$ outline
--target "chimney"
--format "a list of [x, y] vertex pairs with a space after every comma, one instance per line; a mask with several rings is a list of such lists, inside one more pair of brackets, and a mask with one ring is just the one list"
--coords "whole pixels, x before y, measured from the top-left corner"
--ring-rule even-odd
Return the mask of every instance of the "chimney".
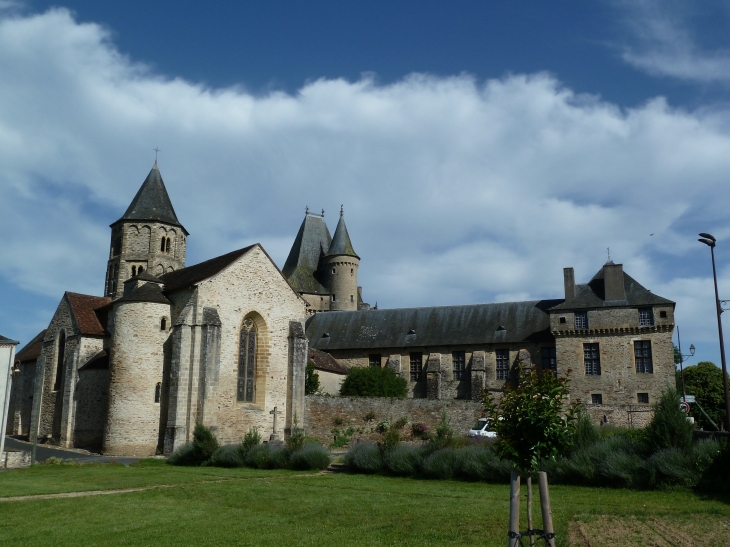
[[574, 270], [571, 266], [570, 268], [564, 268], [564, 278], [565, 298], [566, 302], [568, 302], [575, 299], [575, 281]]
[[606, 264], [604, 267], [604, 275], [605, 301], [626, 300], [623, 271], [622, 264]]

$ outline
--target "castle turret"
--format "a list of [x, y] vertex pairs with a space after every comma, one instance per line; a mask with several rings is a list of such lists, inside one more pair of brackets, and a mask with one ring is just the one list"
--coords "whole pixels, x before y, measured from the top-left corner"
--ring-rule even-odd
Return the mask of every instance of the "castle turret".
[[105, 286], [105, 297], [116, 298], [122, 296], [124, 282], [132, 277], [144, 272], [159, 276], [184, 267], [185, 263], [187, 232], [177, 218], [156, 162], [123, 216], [110, 226], [112, 230], [110, 250]]
[[345, 224], [343, 211], [341, 209], [339, 221], [327, 253], [322, 257], [317, 277], [322, 280], [322, 284], [327, 288], [331, 296], [330, 310], [357, 310], [359, 299], [357, 275], [360, 261], [360, 257], [355, 253]]

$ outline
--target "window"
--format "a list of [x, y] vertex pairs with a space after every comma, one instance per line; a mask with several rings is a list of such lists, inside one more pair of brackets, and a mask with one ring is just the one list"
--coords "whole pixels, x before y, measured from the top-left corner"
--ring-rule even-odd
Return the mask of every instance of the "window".
[[135, 277], [137, 275], [136, 266], [132, 266], [131, 273], [132, 271], [132, 277]]
[[240, 333], [239, 354], [238, 382], [237, 389], [237, 401], [242, 402], [254, 402], [255, 398], [255, 380], [257, 335], [255, 324], [251, 318], [245, 319]]
[[562, 324], [566, 324], [566, 317], [562, 316], [559, 319], [559, 323]]
[[599, 348], [599, 344], [595, 344], [584, 344], [584, 351], [585, 373], [587, 375], [601, 375]]
[[166, 318], [163, 317], [161, 320], [160, 325], [160, 330], [164, 331], [165, 329], [166, 331], [167, 322]]
[[371, 367], [375, 367], [380, 368], [381, 366], [381, 354], [369, 354], [368, 359], [369, 357], [369, 366]]
[[62, 384], [63, 369], [65, 357], [65, 350], [66, 336], [64, 331], [61, 331], [59, 335], [57, 349], [57, 355], [56, 372], [54, 384], [53, 391], [57, 391], [61, 388]]
[[161, 384], [162, 383], [158, 382], [155, 387], [155, 391], [154, 400], [155, 403], [160, 403], [161, 395]]
[[496, 367], [497, 379], [507, 380], [509, 376], [509, 350], [505, 349], [501, 350], [497, 349], [496, 352]]
[[653, 311], [652, 308], [641, 308], [638, 310], [639, 314], [639, 326], [652, 326], [654, 323]]
[[585, 329], [589, 328], [588, 327], [588, 323], [587, 312], [575, 312], [575, 330]]
[[354, 296], [352, 295], [350, 295], [350, 302], [354, 302]]
[[660, 311], [660, 318], [667, 318], [667, 312], [663, 310], [664, 311]]
[[336, 301], [336, 295], [334, 294], [332, 294], [332, 300], [333, 302]]
[[543, 370], [548, 369], [556, 369], [556, 348], [552, 347], [542, 348], [541, 352], [542, 354], [542, 366]]
[[422, 353], [410, 353], [410, 381], [417, 382], [421, 380], [422, 374]]
[[459, 380], [465, 378], [465, 351], [453, 351], [452, 354], [452, 362], [453, 380]]
[[602, 398], [602, 394], [591, 394], [591, 404], [598, 405], [604, 404], [603, 403]]
[[144, 268], [141, 266], [140, 265], [137, 272], [139, 276], [140, 275], [144, 272]]
[[165, 251], [165, 238], [164, 236], [161, 238], [160, 251], [163, 252]]
[[171, 250], [171, 240], [172, 239], [168, 238], [166, 240], [166, 252], [169, 254]]
[[354, 275], [354, 268], [351, 268], [351, 275]]
[[336, 268], [333, 268], [332, 270], [332, 274], [336, 274]]
[[649, 394], [647, 393], [637, 393], [637, 397], [638, 403], [643, 404], [648, 404], [649, 402]]
[[640, 373], [649, 374], [653, 373], [653, 369], [651, 347], [651, 341], [635, 341], [634, 343], [635, 351], [636, 373]]

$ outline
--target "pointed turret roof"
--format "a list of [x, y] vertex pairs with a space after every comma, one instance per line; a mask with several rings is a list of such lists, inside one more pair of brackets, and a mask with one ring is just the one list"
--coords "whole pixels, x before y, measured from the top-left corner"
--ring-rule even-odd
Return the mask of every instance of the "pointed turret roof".
[[156, 162], [132, 201], [124, 215], [113, 225], [125, 220], [135, 220], [156, 221], [178, 226], [188, 235], [188, 233], [178, 220], [165, 186]]
[[283, 269], [283, 273], [295, 290], [301, 293], [318, 294], [330, 294], [317, 280], [314, 275], [318, 268], [320, 258], [329, 250], [332, 238], [324, 220], [323, 216], [306, 213], [305, 218], [300, 228]]
[[327, 252], [327, 256], [341, 255], [352, 256], [359, 259], [360, 258], [355, 252], [348, 234], [344, 219], [343, 211], [341, 209], [340, 218], [330, 245]]

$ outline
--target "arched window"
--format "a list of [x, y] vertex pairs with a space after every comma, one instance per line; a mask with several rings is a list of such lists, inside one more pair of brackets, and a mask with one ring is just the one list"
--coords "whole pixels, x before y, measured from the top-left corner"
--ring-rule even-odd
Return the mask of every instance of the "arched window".
[[254, 402], [255, 398], [256, 347], [257, 345], [257, 332], [253, 320], [247, 317], [242, 326], [240, 335], [239, 354], [238, 383], [237, 388], [237, 401], [244, 402]]
[[138, 271], [138, 275], [142, 274], [144, 272], [144, 268], [141, 266], [139, 266]]
[[161, 320], [160, 325], [160, 330], [166, 330], [167, 322], [166, 318], [163, 317]]
[[132, 266], [132, 277], [135, 277], [137, 274], [136, 266]]
[[166, 241], [166, 251], [169, 255], [171, 247], [171, 242], [170, 238], [167, 238]]
[[154, 402], [156, 403], [160, 403], [161, 395], [161, 384], [162, 383], [158, 382], [155, 387]]
[[160, 251], [163, 252], [165, 251], [165, 247], [166, 241], [164, 235], [161, 239], [161, 242]]
[[61, 331], [59, 335], [57, 349], [57, 356], [56, 371], [55, 380], [54, 384], [53, 391], [58, 391], [62, 385], [63, 367], [65, 356], [65, 344], [66, 340], [65, 332]]

